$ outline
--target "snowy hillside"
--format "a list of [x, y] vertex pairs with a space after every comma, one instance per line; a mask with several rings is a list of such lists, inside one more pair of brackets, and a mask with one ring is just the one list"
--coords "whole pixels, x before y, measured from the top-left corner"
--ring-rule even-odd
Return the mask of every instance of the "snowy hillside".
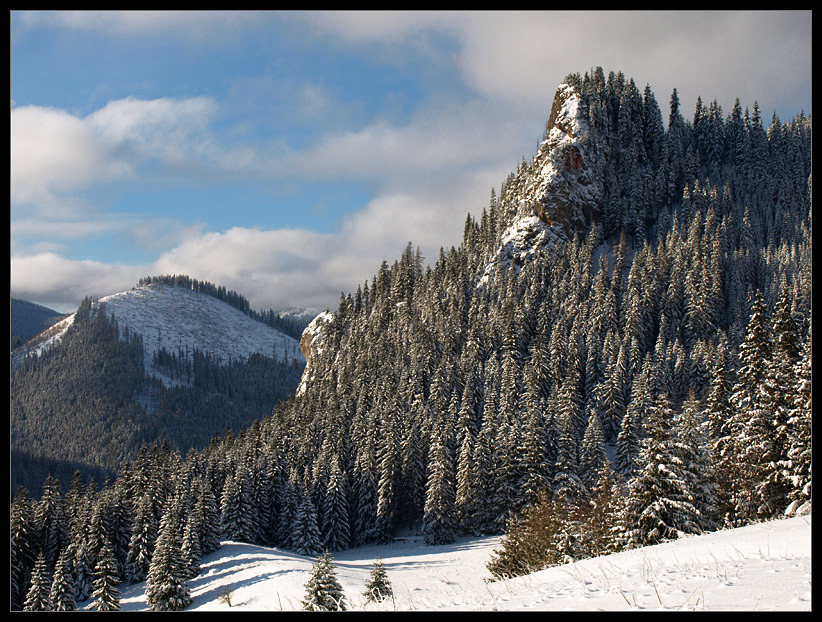
[[[212, 296], [181, 287], [152, 283], [101, 298], [96, 304], [104, 307], [108, 317], [115, 316], [122, 335], [127, 331], [142, 335], [145, 352], [145, 370], [168, 382], [152, 365], [154, 353], [162, 348], [175, 355], [180, 351], [192, 353], [195, 348], [210, 353], [222, 362], [247, 359], [250, 355], [258, 353], [281, 360], [304, 360], [296, 340], [249, 316], [228, 304]], [[27, 344], [29, 351], [41, 351], [58, 342], [73, 320], [73, 314], [56, 325], [38, 341]]]
[[[344, 590], [349, 610], [495, 610], [518, 611], [557, 610], [804, 610], [811, 611], [811, 515], [807, 515], [708, 534], [552, 568], [527, 576], [495, 583], [485, 582], [490, 575], [485, 566], [499, 538], [464, 539], [448, 546], [426, 546], [420, 539], [409, 538], [390, 545], [361, 547], [335, 555], [336, 575]], [[190, 582], [193, 602], [188, 611], [230, 610], [222, 594], [230, 594], [231, 611], [299, 610], [314, 560], [293, 553], [240, 543], [224, 542], [221, 549], [203, 559], [201, 574]], [[393, 587], [394, 598], [380, 603], [366, 603], [362, 593], [375, 559], [380, 557]], [[122, 610], [147, 610], [143, 583], [121, 588]], [[86, 602], [84, 609], [93, 609], [93, 603]]]

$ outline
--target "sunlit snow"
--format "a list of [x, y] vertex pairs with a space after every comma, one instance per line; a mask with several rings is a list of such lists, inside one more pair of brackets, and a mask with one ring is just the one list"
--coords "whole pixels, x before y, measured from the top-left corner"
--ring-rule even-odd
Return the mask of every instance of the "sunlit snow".
[[[414, 536], [389, 545], [354, 548], [334, 555], [334, 564], [350, 610], [490, 610], [523, 611], [558, 610], [811, 611], [811, 514], [722, 531], [567, 564], [506, 581], [491, 582], [486, 565], [500, 538], [466, 538], [449, 545], [429, 546]], [[193, 601], [187, 610], [244, 611], [299, 610], [314, 559], [276, 549], [226, 541], [220, 550], [203, 558], [201, 574], [189, 582]], [[376, 558], [383, 560], [395, 597], [381, 603], [367, 603], [362, 593]], [[123, 610], [147, 610], [143, 583], [121, 587]], [[94, 609], [91, 601], [81, 604], [87, 609]]]

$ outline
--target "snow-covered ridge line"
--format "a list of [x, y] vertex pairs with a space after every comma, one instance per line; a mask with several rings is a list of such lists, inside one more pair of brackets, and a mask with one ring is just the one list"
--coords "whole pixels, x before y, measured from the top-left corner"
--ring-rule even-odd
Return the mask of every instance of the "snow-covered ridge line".
[[[141, 335], [144, 347], [146, 372], [169, 381], [153, 364], [154, 353], [163, 348], [172, 354], [187, 353], [192, 356], [195, 349], [209, 354], [222, 363], [247, 360], [252, 354], [260, 354], [279, 360], [305, 362], [296, 340], [257, 320], [212, 296], [185, 288], [161, 284], [137, 286], [130, 290], [103, 297], [92, 306], [104, 311], [109, 318], [114, 317], [122, 335], [127, 328], [129, 333]], [[74, 319], [73, 314], [56, 325], [36, 346], [36, 350], [27, 347], [28, 352], [40, 353], [59, 342]]]

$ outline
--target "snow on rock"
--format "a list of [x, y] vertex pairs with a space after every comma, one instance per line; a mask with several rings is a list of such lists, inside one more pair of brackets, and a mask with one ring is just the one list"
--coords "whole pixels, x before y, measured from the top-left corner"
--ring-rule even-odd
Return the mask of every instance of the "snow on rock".
[[[500, 245], [496, 254], [499, 265], [507, 269], [512, 266], [518, 270], [530, 257], [542, 249], [548, 248], [555, 249], [558, 241], [566, 239], [562, 229], [545, 222], [535, 215], [520, 217], [503, 232]], [[487, 285], [492, 279], [497, 264], [493, 262], [486, 265], [484, 272], [478, 283], [479, 287]]]
[[333, 314], [328, 311], [324, 311], [316, 316], [309, 324], [303, 332], [299, 344], [299, 346], [306, 363], [300, 383], [295, 394], [299, 396], [304, 394], [310, 381], [314, 378], [314, 372], [311, 365], [311, 357], [322, 353], [323, 327], [333, 319]]
[[512, 264], [518, 269], [529, 255], [548, 247], [557, 248], [578, 232], [585, 236], [599, 217], [604, 190], [602, 150], [590, 128], [581, 98], [573, 86], [561, 83], [555, 94], [545, 137], [532, 161], [511, 186], [516, 188], [514, 197], [508, 197], [511, 222], [503, 233], [496, 256], [485, 268], [478, 285], [482, 287], [491, 281], [496, 260], [506, 268]]
[[[499, 537], [465, 538], [449, 545], [428, 546], [418, 537], [400, 539], [391, 544], [360, 547], [333, 554], [335, 571], [350, 610], [381, 611], [434, 611], [445, 610], [484, 611], [548, 611], [553, 610], [604, 611], [811, 611], [811, 515], [726, 530], [562, 565], [506, 581], [491, 582], [486, 565], [499, 542]], [[221, 549], [201, 559], [201, 573], [189, 582], [193, 601], [188, 611], [236, 611], [299, 610], [314, 559], [278, 549], [225, 541]], [[367, 603], [362, 593], [376, 558], [381, 559], [393, 588], [393, 597], [380, 603]], [[121, 605], [124, 611], [146, 610], [145, 583], [121, 587]], [[81, 609], [93, 610], [93, 601], [79, 604]], [[221, 595], [230, 595], [230, 605]]]
[[577, 231], [585, 232], [599, 214], [604, 189], [601, 151], [591, 130], [579, 95], [573, 87], [563, 83], [557, 89], [548, 122], [548, 131], [530, 167], [530, 179], [521, 208], [521, 215], [528, 216], [532, 213], [549, 224], [559, 223], [570, 233]]

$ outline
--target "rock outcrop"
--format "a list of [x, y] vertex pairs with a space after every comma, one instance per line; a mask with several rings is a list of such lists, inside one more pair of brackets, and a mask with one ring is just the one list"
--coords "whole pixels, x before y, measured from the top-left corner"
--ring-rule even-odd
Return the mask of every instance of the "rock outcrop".
[[300, 383], [296, 391], [296, 395], [300, 396], [304, 394], [310, 381], [313, 379], [315, 372], [312, 367], [312, 357], [316, 357], [321, 351], [323, 342], [323, 329], [325, 325], [333, 319], [333, 315], [328, 311], [324, 311], [316, 316], [309, 324], [303, 332], [299, 344], [300, 350], [305, 359], [306, 363]]
[[596, 137], [592, 132], [580, 96], [574, 88], [567, 84], [561, 84], [556, 92], [548, 122], [546, 135], [529, 169], [530, 186], [526, 191], [526, 200], [518, 216], [525, 217], [535, 215], [547, 224], [560, 224], [568, 234], [587, 231], [600, 216], [602, 199], [604, 194], [602, 154]]

